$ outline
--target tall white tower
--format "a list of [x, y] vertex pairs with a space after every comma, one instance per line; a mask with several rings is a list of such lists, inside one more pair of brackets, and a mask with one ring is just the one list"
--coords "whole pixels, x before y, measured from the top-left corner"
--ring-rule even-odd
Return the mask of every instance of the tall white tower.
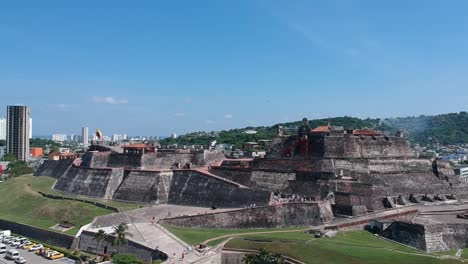
[[6, 140], [6, 123], [7, 125], [6, 120], [5, 118], [0, 118], [0, 140]]
[[82, 142], [84, 146], [84, 147], [88, 147], [89, 143], [89, 140], [88, 135], [89, 131], [88, 127], [82, 127]]

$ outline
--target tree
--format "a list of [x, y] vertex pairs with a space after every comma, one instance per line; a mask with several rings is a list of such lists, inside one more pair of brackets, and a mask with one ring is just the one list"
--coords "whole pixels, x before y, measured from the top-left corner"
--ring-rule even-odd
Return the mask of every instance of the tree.
[[98, 251], [100, 242], [106, 239], [107, 237], [107, 235], [104, 230], [100, 229], [99, 229], [97, 233], [94, 235], [94, 239], [97, 241], [96, 252], [96, 258], [98, 255]]
[[119, 254], [122, 246], [123, 245], [127, 244], [127, 235], [129, 235], [128, 231], [128, 227], [127, 224], [123, 223], [120, 224], [114, 227], [114, 232], [111, 234], [115, 236], [115, 238], [113, 244], [117, 249], [117, 251]]
[[17, 158], [14, 154], [8, 153], [9, 154], [5, 154], [3, 158], [5, 160], [3, 161], [13, 162], [17, 160]]
[[29, 167], [27, 163], [23, 161], [16, 160], [9, 163], [8, 167], [7, 172], [10, 176], [15, 177], [26, 174], [30, 174], [33, 173], [33, 169], [30, 167]]
[[282, 264], [284, 263], [284, 259], [280, 254], [272, 253], [269, 252], [264, 249], [261, 249], [259, 253], [260, 254], [252, 254], [245, 256], [242, 260], [244, 263], [249, 264]]
[[144, 262], [141, 260], [136, 256], [132, 254], [115, 254], [112, 259], [112, 263], [117, 264], [141, 264]]

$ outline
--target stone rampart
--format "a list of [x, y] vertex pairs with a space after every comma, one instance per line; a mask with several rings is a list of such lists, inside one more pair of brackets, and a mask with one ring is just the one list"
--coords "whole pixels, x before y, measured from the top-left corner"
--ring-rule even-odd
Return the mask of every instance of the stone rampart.
[[73, 162], [74, 161], [70, 159], [67, 159], [63, 160], [47, 160], [42, 163], [38, 169], [34, 174], [36, 176], [49, 176], [54, 178], [58, 178], [60, 177], [69, 169]]
[[132, 201], [143, 202], [148, 203], [159, 200], [159, 195], [160, 177], [161, 172], [157, 171], [137, 171], [133, 170], [131, 171], [125, 171], [124, 179], [123, 181], [113, 196], [114, 199]]
[[468, 247], [468, 224], [455, 223], [449, 224], [440, 223], [428, 224], [398, 222], [394, 222], [383, 232], [382, 236], [398, 242], [412, 246], [428, 252], [434, 252], [459, 249]]
[[91, 168], [72, 166], [68, 171], [68, 172], [58, 179], [54, 187], [56, 189], [65, 193], [80, 195], [92, 196], [102, 198], [111, 198], [111, 193], [121, 184], [118, 182], [122, 177], [123, 171], [120, 169], [108, 169], [110, 168], [103, 169]]
[[176, 170], [173, 174], [168, 199], [168, 203], [177, 204], [182, 204], [202, 206], [233, 207], [239, 207], [255, 203], [258, 205], [264, 205], [269, 204], [271, 193], [267, 191], [259, 191], [250, 189], [237, 184], [209, 174], [194, 170]]
[[269, 206], [238, 210], [216, 213], [170, 218], [160, 220], [160, 224], [166, 224], [185, 227], [208, 228], [266, 228], [288, 226], [302, 226], [319, 225], [332, 220], [333, 216], [330, 204], [325, 201], [320, 203], [292, 203], [275, 206]]

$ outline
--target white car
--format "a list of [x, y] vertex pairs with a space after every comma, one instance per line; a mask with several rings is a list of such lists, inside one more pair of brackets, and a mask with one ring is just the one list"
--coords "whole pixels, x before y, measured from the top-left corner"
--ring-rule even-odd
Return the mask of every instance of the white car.
[[21, 257], [17, 258], [16, 258], [14, 262], [17, 264], [23, 264], [27, 262], [25, 258]]
[[15, 240], [15, 241], [11, 243], [11, 246], [16, 247], [21, 244], [21, 241], [17, 240]]
[[34, 246], [29, 249], [29, 251], [35, 251], [39, 250], [43, 248], [43, 245], [42, 244], [38, 244]]

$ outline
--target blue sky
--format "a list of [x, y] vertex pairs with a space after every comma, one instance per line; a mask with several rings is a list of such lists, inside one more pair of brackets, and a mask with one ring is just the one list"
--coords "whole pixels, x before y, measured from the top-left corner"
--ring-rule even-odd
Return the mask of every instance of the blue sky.
[[32, 110], [35, 136], [55, 133], [79, 133], [81, 126], [98, 127], [106, 134], [123, 133], [134, 135], [164, 135], [202, 130], [214, 130], [257, 125], [266, 125], [308, 117], [317, 118], [346, 115], [361, 117], [388, 117], [468, 111], [468, 21], [466, 1], [298, 1], [223, 0], [203, 1], [45, 1], [1, 1], [0, 9], [0, 116], [4, 116], [7, 104], [27, 104]]

